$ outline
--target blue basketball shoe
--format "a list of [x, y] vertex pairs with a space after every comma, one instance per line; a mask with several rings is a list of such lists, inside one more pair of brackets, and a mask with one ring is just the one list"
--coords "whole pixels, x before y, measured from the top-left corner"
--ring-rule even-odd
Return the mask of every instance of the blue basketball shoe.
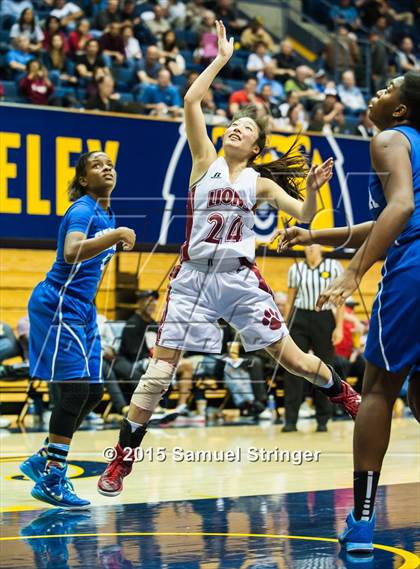
[[375, 524], [375, 512], [369, 521], [361, 520], [355, 521], [353, 511], [348, 514], [346, 521], [346, 527], [339, 537], [339, 541], [348, 553], [368, 553], [374, 551], [373, 540], [373, 535]]
[[47, 461], [47, 457], [37, 453], [31, 456], [21, 463], [19, 466], [20, 471], [27, 477], [35, 482], [37, 482], [44, 472]]
[[51, 466], [50, 470], [42, 475], [36, 483], [31, 493], [34, 498], [54, 506], [69, 509], [87, 509], [90, 505], [90, 501], [78, 497], [74, 492], [71, 484], [66, 477], [67, 468], [59, 468]]

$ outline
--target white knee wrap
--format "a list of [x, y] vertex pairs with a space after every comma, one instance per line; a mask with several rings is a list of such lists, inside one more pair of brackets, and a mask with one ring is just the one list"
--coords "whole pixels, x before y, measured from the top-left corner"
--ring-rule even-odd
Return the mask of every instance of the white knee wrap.
[[173, 365], [163, 360], [152, 359], [145, 373], [140, 380], [131, 400], [135, 405], [145, 410], [152, 411], [154, 410], [161, 398], [168, 388], [176, 369]]

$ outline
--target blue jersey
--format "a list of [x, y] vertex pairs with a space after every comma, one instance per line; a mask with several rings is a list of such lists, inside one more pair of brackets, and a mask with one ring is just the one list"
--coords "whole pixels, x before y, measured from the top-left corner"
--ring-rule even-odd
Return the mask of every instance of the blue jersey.
[[[415, 208], [403, 231], [398, 237], [396, 242], [400, 244], [416, 239], [420, 236], [420, 132], [412, 126], [397, 126], [389, 130], [395, 130], [401, 133], [407, 138], [410, 143], [411, 149], [411, 160], [413, 181], [414, 199]], [[376, 173], [372, 172], [369, 181], [369, 208], [374, 219], [376, 220], [387, 204], [383, 191], [383, 188], [379, 178]]]
[[47, 273], [46, 282], [52, 284], [66, 293], [72, 294], [90, 303], [94, 298], [104, 268], [116, 251], [115, 245], [91, 259], [74, 264], [67, 263], [64, 259], [64, 244], [67, 233], [72, 232], [83, 232], [87, 238], [93, 238], [115, 229], [115, 216], [111, 209], [105, 211], [90, 195], [85, 195], [72, 204], [67, 211], [62, 221], [59, 229], [57, 247], [57, 258], [51, 270]]

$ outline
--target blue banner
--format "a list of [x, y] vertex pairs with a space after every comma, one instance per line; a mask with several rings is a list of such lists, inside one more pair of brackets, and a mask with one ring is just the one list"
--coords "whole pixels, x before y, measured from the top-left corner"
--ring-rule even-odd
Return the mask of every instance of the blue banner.
[[[61, 217], [68, 207], [67, 186], [74, 174], [74, 166], [80, 153], [90, 150], [104, 150], [115, 160], [118, 176], [118, 181], [112, 200], [118, 223], [136, 229], [138, 243], [167, 245], [182, 244], [185, 233], [185, 216], [191, 159], [183, 128], [180, 123], [143, 118], [31, 107], [23, 107], [0, 104], [0, 238], [10, 238], [55, 240]], [[329, 227], [357, 223], [369, 219], [367, 186], [370, 164], [368, 142], [357, 138], [304, 134], [299, 139], [301, 147], [310, 157], [313, 163], [320, 163], [331, 155], [335, 159], [334, 178], [319, 192], [319, 211], [313, 223], [314, 227]], [[266, 241], [287, 216], [273, 210], [267, 205], [262, 205], [257, 211], [255, 229], [261, 241]], [[273, 133], [270, 137], [269, 148], [261, 160], [269, 161], [288, 149], [296, 137], [291, 134]], [[219, 126], [209, 127], [209, 135], [219, 150], [224, 128]]]

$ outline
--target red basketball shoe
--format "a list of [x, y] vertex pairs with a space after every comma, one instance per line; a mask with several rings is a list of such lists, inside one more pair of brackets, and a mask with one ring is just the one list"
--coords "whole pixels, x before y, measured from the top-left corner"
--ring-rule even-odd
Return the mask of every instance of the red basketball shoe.
[[115, 447], [116, 453], [116, 457], [109, 464], [106, 469], [100, 477], [98, 482], [97, 489], [100, 494], [107, 496], [117, 496], [123, 491], [123, 479], [131, 472], [133, 464], [133, 460], [127, 460], [124, 451], [118, 443]]

